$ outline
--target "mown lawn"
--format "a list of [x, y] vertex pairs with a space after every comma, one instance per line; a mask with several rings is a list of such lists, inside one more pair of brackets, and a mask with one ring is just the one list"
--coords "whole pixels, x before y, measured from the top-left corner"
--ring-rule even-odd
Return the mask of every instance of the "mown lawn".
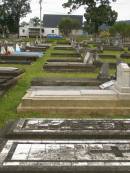
[[[63, 118], [63, 116], [61, 115], [57, 115], [53, 116], [49, 115], [45, 115], [33, 112], [34, 113], [17, 113], [17, 107], [20, 103], [22, 98], [30, 86], [31, 80], [35, 77], [61, 77], [65, 78], [70, 77], [75, 77], [80, 78], [80, 77], [84, 78], [87, 77], [91, 77], [95, 78], [97, 75], [98, 71], [97, 69], [97, 73], [50, 73], [43, 71], [43, 65], [50, 56], [50, 54], [53, 50], [51, 49], [47, 51], [45, 55], [36, 62], [31, 65], [0, 65], [1, 66], [11, 66], [15, 67], [24, 68], [26, 72], [22, 75], [21, 79], [18, 81], [17, 85], [13, 86], [12, 88], [8, 90], [4, 96], [0, 98], [0, 126], [3, 126], [4, 123], [10, 119], [16, 119], [24, 117], [25, 118], [34, 117], [36, 118], [37, 117], [59, 118]], [[86, 118], [91, 116], [82, 116], [82, 115], [78, 117], [67, 115], [68, 116], [64, 116], [64, 118]], [[90, 117], [93, 118], [97, 117], [98, 116], [94, 115]], [[111, 74], [113, 74], [115, 70], [111, 70]], [[112, 118], [118, 118], [116, 117], [112, 116], [114, 117]], [[107, 118], [105, 115], [103, 116]]]

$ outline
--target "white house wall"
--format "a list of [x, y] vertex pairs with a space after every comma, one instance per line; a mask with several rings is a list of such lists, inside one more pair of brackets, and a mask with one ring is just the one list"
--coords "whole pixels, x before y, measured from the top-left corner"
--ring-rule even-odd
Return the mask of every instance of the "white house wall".
[[[28, 26], [23, 26], [25, 27], [20, 27], [19, 30], [19, 36], [24, 37], [28, 37], [29, 33]], [[24, 31], [24, 32], [23, 33], [23, 31]]]
[[[43, 36], [47, 36], [49, 34], [53, 34], [60, 35], [61, 34], [58, 28], [44, 28], [44, 31]], [[28, 37], [29, 35], [29, 26], [23, 26], [25, 27], [20, 27], [19, 30], [19, 36], [22, 37]], [[72, 33], [72, 35], [82, 35], [83, 34], [83, 30], [73, 30]], [[37, 26], [36, 28], [38, 28]]]
[[[58, 28], [44, 28], [44, 36], [47, 36], [49, 34], [53, 34], [60, 35], [60, 32]], [[72, 31], [72, 35], [82, 35], [83, 34], [83, 30], [81, 29], [79, 30], [74, 30]], [[53, 31], [55, 32], [52, 32]]]
[[83, 35], [83, 30], [81, 29], [79, 30], [72, 30], [72, 35]]
[[[57, 28], [44, 28], [44, 36], [47, 36], [49, 34], [54, 34], [59, 35], [59, 29]], [[53, 31], [55, 32], [52, 32]]]

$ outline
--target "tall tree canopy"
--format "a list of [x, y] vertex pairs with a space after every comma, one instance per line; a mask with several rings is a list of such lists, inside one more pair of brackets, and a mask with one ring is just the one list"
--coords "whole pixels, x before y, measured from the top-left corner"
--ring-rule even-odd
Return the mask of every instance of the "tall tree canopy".
[[66, 36], [68, 36], [71, 32], [73, 29], [79, 29], [81, 27], [79, 21], [75, 19], [65, 18], [63, 18], [59, 24], [59, 29], [62, 34]]
[[84, 16], [86, 20], [85, 25], [87, 31], [91, 33], [96, 33], [98, 32], [99, 28], [102, 24], [105, 24], [109, 26], [112, 26], [115, 22], [117, 18], [117, 13], [111, 9], [112, 8], [108, 5], [100, 5], [97, 7], [91, 7], [91, 6], [86, 9], [86, 12]]
[[40, 25], [40, 21], [39, 17], [35, 17], [30, 20], [32, 21], [34, 26], [36, 26]]
[[122, 36], [122, 41], [124, 42], [126, 38], [130, 37], [130, 24], [128, 23], [123, 22], [119, 22], [115, 24], [109, 29], [109, 31], [112, 36], [117, 36], [115, 35], [120, 34], [121, 38]]
[[18, 33], [19, 29], [19, 25], [20, 21], [21, 18], [26, 16], [30, 11], [31, 13], [30, 5], [30, 1], [32, 0], [2, 0], [2, 2], [3, 2], [1, 6], [5, 7], [3, 8], [6, 9], [6, 14], [7, 18], [3, 19], [6, 20], [7, 25], [11, 33], [12, 32]]
[[74, 9], [78, 8], [83, 5], [85, 5], [89, 7], [91, 6], [95, 7], [97, 5], [110, 5], [111, 2], [116, 2], [116, 0], [68, 0], [68, 2], [63, 4], [64, 7], [69, 7], [70, 9]]
[[106, 24], [111, 26], [112, 25], [114, 24], [117, 18], [117, 12], [113, 11], [110, 5], [111, 2], [115, 2], [117, 0], [68, 0], [68, 2], [63, 4], [63, 5], [65, 8], [68, 7], [70, 8], [70, 12], [75, 9], [79, 8], [81, 5], [85, 5], [86, 7], [86, 14], [85, 12], [84, 16], [86, 20], [85, 25], [85, 30], [86, 30], [90, 33], [97, 33], [99, 28], [102, 24]]
[[2, 4], [4, 3], [0, 4], [0, 33], [2, 33], [3, 37], [5, 35], [8, 29], [7, 26], [8, 13], [4, 4]]

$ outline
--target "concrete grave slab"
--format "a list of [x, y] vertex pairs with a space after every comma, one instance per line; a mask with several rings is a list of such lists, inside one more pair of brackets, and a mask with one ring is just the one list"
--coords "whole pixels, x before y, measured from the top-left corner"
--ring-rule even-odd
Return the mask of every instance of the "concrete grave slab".
[[55, 77], [51, 78], [46, 78], [42, 77], [44, 78], [34, 78], [31, 83], [32, 86], [97, 86], [97, 90], [98, 88], [98, 86], [102, 84], [102, 83], [106, 81], [107, 80], [99, 80], [95, 78], [53, 78]]
[[57, 114], [82, 115], [90, 114], [109, 115], [121, 115], [119, 114], [125, 115], [129, 115], [130, 111], [130, 104], [129, 100], [130, 94], [125, 94], [121, 95], [115, 91], [113, 90], [91, 90], [87, 88], [83, 87], [79, 87], [73, 86], [74, 87], [58, 86], [53, 86], [51, 87], [44, 86], [40, 87], [32, 87], [23, 98], [21, 103], [18, 108], [18, 112], [33, 112], [31, 111], [43, 113]]
[[24, 71], [24, 70], [13, 67], [0, 67], [0, 76], [9, 76], [7, 77], [12, 76], [16, 76], [21, 75]]
[[103, 46], [103, 50], [108, 51], [124, 51], [124, 48], [123, 47], [115, 46]]
[[36, 119], [32, 118], [34, 119], [21, 119], [15, 122], [7, 129], [5, 134], [6, 138], [11, 139], [46, 139], [82, 139], [114, 139], [129, 139], [130, 137], [130, 120], [128, 119], [125, 120], [121, 119], [112, 120], [106, 119], [107, 120], [99, 119], [83, 119], [85, 120], [77, 119], [46, 119], [42, 118]]
[[57, 50], [74, 50], [74, 48], [70, 45], [62, 45], [60, 46], [55, 46], [54, 49]]
[[58, 63], [49, 62], [47, 64], [46, 62], [43, 66], [43, 69], [47, 71], [58, 72], [96, 72], [96, 65], [91, 64], [77, 63], [66, 63], [62, 62], [57, 64]]
[[18, 112], [32, 112], [32, 111], [36, 112], [54, 114], [66, 114], [73, 115], [71, 114], [80, 115], [114, 115], [129, 115], [130, 113], [130, 68], [127, 64], [123, 63], [120, 63], [117, 68], [117, 79], [112, 87], [112, 88], [104, 90], [99, 89], [95, 90], [91, 90], [87, 88], [74, 86], [72, 87], [60, 86], [56, 86], [48, 87], [44, 86], [40, 88], [37, 89], [32, 87], [23, 98], [21, 103], [18, 108]]
[[58, 57], [60, 58], [51, 58], [46, 61], [49, 62], [80, 62], [78, 63], [83, 62], [82, 58], [80, 56], [79, 58], [69, 57], [62, 58]]
[[58, 141], [45, 141], [41, 140], [35, 141], [28, 140], [30, 141], [12, 140], [8, 140], [0, 154], [0, 172], [5, 173], [16, 172], [14, 173], [22, 172], [37, 173], [37, 172], [41, 173], [48, 172], [63, 172], [82, 173], [80, 172], [87, 173], [102, 173], [106, 172], [117, 173], [126, 173], [130, 172], [130, 163], [129, 165], [130, 159], [130, 140], [91, 140], [75, 141], [71, 140], [67, 141], [68, 140]]
[[72, 53], [64, 52], [66, 53], [58, 52], [55, 52], [51, 53], [51, 56], [59, 56], [68, 57], [66, 56], [71, 57], [80, 57], [80, 54], [78, 53]]

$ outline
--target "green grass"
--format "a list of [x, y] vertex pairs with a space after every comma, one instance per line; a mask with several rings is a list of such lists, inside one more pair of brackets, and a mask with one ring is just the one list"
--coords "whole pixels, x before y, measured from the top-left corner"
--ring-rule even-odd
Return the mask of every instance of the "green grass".
[[[11, 119], [15, 119], [23, 117], [51, 117], [51, 115], [45, 115], [37, 113], [17, 113], [16, 108], [17, 110], [17, 107], [20, 103], [22, 98], [25, 94], [27, 90], [28, 89], [29, 89], [31, 81], [34, 77], [48, 77], [46, 78], [53, 77], [60, 77], [64, 78], [75, 77], [80, 78], [80, 77], [84, 78], [89, 77], [93, 77], [93, 78], [97, 76], [97, 73], [89, 73], [91, 74], [85, 73], [50, 73], [43, 71], [43, 65], [50, 56], [50, 52], [52, 52], [52, 49], [51, 49], [43, 56], [45, 57], [41, 58], [36, 62], [31, 65], [0, 65], [1, 66], [11, 66], [20, 68], [24, 68], [26, 72], [22, 75], [21, 79], [18, 81], [17, 85], [14, 86], [7, 91], [4, 96], [0, 98], [0, 126], [2, 126], [7, 120]], [[56, 114], [55, 117], [57, 117]], [[69, 114], [68, 117], [70, 117]], [[62, 118], [62, 115], [61, 116]]]
[[[18, 81], [17, 85], [14, 86], [7, 91], [4, 96], [0, 98], [0, 126], [3, 126], [7, 120], [8, 121], [10, 119], [26, 118], [33, 117], [38, 117], [58, 118], [78, 118], [73, 115], [69, 115], [65, 116], [59, 115], [52, 115], [54, 116], [49, 115], [45, 115], [33, 112], [34, 113], [17, 113], [17, 107], [20, 103], [22, 98], [25, 94], [27, 90], [28, 89], [29, 89], [31, 81], [34, 77], [47, 77], [45, 78], [53, 77], [70, 78], [68, 77], [81, 78], [91, 77], [93, 78], [97, 77], [99, 70], [97, 69], [96, 73], [49, 73], [43, 70], [43, 65], [46, 61], [47, 59], [51, 57], [50, 54], [53, 50], [54, 49], [49, 49], [45, 55], [37, 61], [31, 65], [0, 65], [1, 66], [11, 66], [20, 68], [24, 68], [26, 72], [22, 75], [21, 79]], [[82, 115], [78, 117], [79, 118], [89, 118], [91, 117], [89, 116], [82, 116]], [[111, 74], [114, 74], [116, 70], [112, 69], [110, 71]], [[93, 115], [91, 118], [99, 117], [100, 116]], [[115, 116], [114, 116], [110, 118], [115, 118]], [[103, 116], [106, 118], [107, 118], [105, 115]]]

